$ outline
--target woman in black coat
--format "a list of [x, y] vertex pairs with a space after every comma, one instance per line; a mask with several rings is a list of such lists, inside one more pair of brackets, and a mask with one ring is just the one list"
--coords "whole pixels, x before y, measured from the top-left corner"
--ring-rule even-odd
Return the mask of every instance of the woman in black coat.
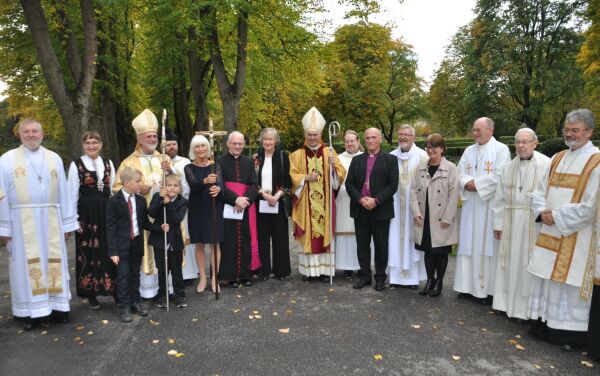
[[[277, 279], [282, 280], [291, 273], [289, 249], [289, 235], [288, 218], [285, 211], [283, 198], [290, 193], [291, 181], [289, 174], [289, 159], [288, 154], [282, 151], [278, 146], [280, 140], [277, 130], [273, 128], [263, 128], [258, 139], [262, 146], [255, 159], [259, 189], [258, 205], [259, 211], [258, 216], [258, 227], [259, 251], [261, 264], [260, 277], [266, 281], [272, 273]], [[278, 209], [271, 213], [269, 209], [273, 209], [277, 205]], [[271, 242], [273, 247], [271, 261]]]

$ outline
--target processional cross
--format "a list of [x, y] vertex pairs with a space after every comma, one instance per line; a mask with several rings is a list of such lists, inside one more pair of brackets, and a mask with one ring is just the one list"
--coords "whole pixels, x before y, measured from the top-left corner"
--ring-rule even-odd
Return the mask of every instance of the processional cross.
[[227, 131], [215, 131], [213, 126], [213, 122], [211, 118], [209, 121], [209, 130], [207, 131], [199, 131], [195, 133], [198, 135], [208, 136], [211, 149], [211, 153], [210, 158], [211, 162], [214, 158], [214, 137], [219, 137], [227, 135]]

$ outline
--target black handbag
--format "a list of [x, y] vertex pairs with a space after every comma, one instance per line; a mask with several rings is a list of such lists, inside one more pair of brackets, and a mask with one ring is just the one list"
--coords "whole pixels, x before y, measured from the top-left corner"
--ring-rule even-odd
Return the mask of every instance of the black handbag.
[[[280, 201], [283, 205], [284, 210], [286, 217], [290, 217], [292, 214], [292, 199], [291, 194], [288, 189], [283, 189], [284, 194]], [[284, 175], [285, 171], [283, 160], [283, 152], [281, 149], [280, 154], [282, 173]]]

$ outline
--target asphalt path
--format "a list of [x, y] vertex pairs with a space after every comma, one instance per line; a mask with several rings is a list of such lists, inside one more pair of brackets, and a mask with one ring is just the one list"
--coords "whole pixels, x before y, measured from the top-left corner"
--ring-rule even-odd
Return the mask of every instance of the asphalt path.
[[[333, 286], [322, 282], [302, 282], [297, 270], [285, 281], [271, 280], [257, 283], [249, 288], [223, 288], [220, 300], [216, 301], [211, 293], [196, 294], [192, 286], [187, 287], [189, 307], [168, 312], [151, 305], [149, 317], [135, 317], [131, 324], [119, 322], [115, 304], [108, 298], [101, 299], [101, 310], [92, 310], [76, 296], [71, 300], [71, 321], [67, 324], [53, 324], [25, 332], [11, 319], [10, 297], [6, 248], [0, 248], [0, 375], [350, 375], [568, 375], [599, 375], [600, 364], [591, 362], [583, 353], [567, 353], [554, 346], [529, 337], [526, 326], [508, 320], [505, 316], [475, 302], [461, 299], [451, 289], [455, 260], [451, 258], [444, 292], [440, 298], [421, 297], [413, 290], [392, 287], [378, 293], [372, 288], [352, 290], [352, 281], [340, 275], [335, 277]], [[298, 258], [292, 253], [293, 266]], [[168, 355], [172, 349], [179, 355]], [[71, 280], [71, 292], [76, 291]]]

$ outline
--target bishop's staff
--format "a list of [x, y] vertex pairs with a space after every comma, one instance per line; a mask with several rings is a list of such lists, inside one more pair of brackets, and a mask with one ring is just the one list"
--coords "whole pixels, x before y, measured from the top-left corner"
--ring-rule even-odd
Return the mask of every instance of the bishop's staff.
[[[165, 280], [166, 310], [169, 311], [169, 300], [168, 271], [168, 248], [167, 232], [163, 230], [164, 238], [164, 254]], [[166, 160], [165, 142], [166, 140], [167, 113], [166, 109], [163, 109], [162, 120], [162, 161]], [[163, 202], [163, 227], [167, 224], [166, 207]], [[166, 172], [163, 168], [162, 188], [166, 188]]]
[[[330, 169], [329, 186], [329, 208], [330, 218], [329, 222], [330, 232], [330, 250], [331, 258], [330, 262], [331, 268], [330, 281], [330, 285], [334, 284], [333, 283], [333, 276], [335, 272], [335, 245], [334, 234], [335, 232], [333, 226], [334, 222], [333, 215], [333, 187], [332, 182], [335, 175], [335, 167], [330, 164], [329, 169]], [[329, 156], [333, 155], [334, 148], [333, 147], [332, 140], [340, 131], [340, 124], [336, 121], [332, 121], [329, 125], [328, 129], [329, 139]]]
[[[217, 245], [216, 241], [217, 237], [216, 202], [216, 197], [211, 194], [212, 212], [212, 234], [213, 242], [211, 246], [213, 254], [213, 263], [212, 278], [214, 278], [215, 284], [215, 299], [219, 300], [219, 292], [218, 269], [219, 267], [217, 253]], [[211, 174], [215, 174], [214, 151], [214, 136], [223, 136], [227, 135], [227, 131], [214, 131], [212, 119], [209, 119], [209, 130], [196, 132], [197, 135], [209, 136], [210, 151], [209, 161], [211, 162]]]

